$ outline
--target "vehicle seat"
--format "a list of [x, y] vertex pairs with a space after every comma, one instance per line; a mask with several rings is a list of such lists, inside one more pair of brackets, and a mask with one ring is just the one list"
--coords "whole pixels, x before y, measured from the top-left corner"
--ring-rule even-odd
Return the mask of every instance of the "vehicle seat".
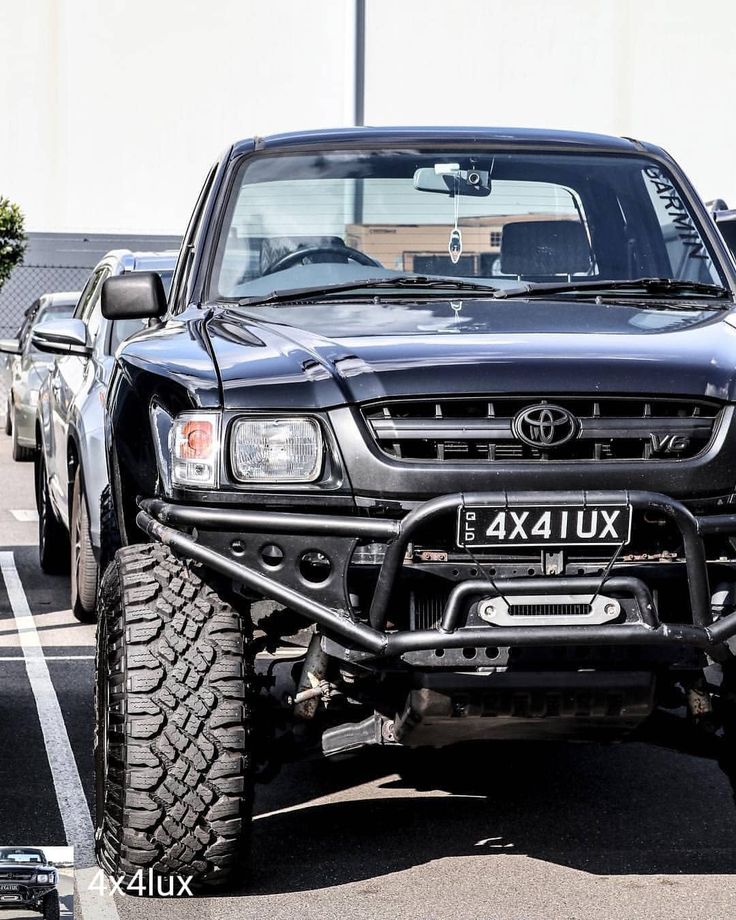
[[579, 221], [565, 220], [531, 220], [504, 224], [502, 232], [500, 251], [500, 269], [502, 274], [522, 277], [554, 280], [556, 276], [589, 272], [592, 264], [590, 245], [583, 225]]

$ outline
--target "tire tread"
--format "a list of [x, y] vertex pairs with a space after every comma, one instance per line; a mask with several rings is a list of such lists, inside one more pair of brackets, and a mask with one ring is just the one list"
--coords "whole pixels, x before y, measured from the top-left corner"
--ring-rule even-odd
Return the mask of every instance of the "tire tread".
[[104, 664], [110, 679], [110, 707], [107, 803], [98, 838], [98, 857], [106, 871], [132, 877], [137, 870], [150, 868], [162, 875], [194, 875], [199, 884], [223, 882], [242, 859], [249, 835], [252, 788], [251, 734], [253, 667], [248, 648], [245, 619], [204, 581], [199, 566], [180, 561], [169, 549], [156, 543], [121, 548], [103, 576], [100, 595], [100, 618], [104, 617], [108, 638]]

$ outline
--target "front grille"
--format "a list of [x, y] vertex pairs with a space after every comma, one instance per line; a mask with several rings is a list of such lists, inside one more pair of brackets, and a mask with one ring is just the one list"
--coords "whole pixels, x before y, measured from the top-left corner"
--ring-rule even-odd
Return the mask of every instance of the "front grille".
[[11, 881], [30, 882], [33, 878], [33, 872], [26, 870], [0, 870], [0, 883], [3, 883]]
[[[522, 397], [475, 397], [385, 401], [363, 406], [364, 416], [380, 450], [395, 459], [464, 462], [592, 461], [640, 460], [649, 461], [690, 459], [704, 451], [713, 436], [721, 408], [719, 404], [703, 400], [623, 397]], [[524, 410], [547, 405], [564, 409], [576, 419], [575, 435], [559, 446], [531, 446], [518, 437], [514, 421]]]
[[411, 628], [415, 630], [430, 630], [438, 627], [450, 593], [438, 586], [436, 590], [412, 591], [410, 597], [410, 606]]

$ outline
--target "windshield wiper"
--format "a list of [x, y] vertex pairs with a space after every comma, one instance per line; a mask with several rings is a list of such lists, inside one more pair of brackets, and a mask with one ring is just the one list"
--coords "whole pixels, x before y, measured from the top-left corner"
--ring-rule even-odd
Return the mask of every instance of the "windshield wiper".
[[364, 290], [382, 290], [419, 288], [427, 290], [478, 291], [496, 295], [500, 289], [488, 284], [451, 277], [437, 276], [401, 275], [394, 277], [365, 279], [347, 282], [278, 291], [274, 290], [268, 294], [238, 299], [235, 303], [240, 306], [271, 305], [317, 299], [329, 295]]
[[651, 277], [644, 277], [637, 279], [596, 280], [545, 283], [528, 282], [517, 287], [500, 290], [495, 294], [496, 298], [507, 298], [565, 293], [602, 293], [610, 291], [629, 291], [633, 293], [640, 291], [650, 294], [663, 296], [689, 293], [698, 296], [720, 298], [733, 298], [733, 292], [721, 285], [703, 282]]

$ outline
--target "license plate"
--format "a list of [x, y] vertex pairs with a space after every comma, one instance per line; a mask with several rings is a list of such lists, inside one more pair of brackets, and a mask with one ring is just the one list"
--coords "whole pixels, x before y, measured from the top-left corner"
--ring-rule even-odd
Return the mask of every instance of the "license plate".
[[18, 892], [18, 886], [13, 884], [0, 884], [0, 893], [14, 892]]
[[457, 542], [459, 547], [538, 547], [568, 545], [615, 546], [629, 543], [632, 514], [630, 505], [567, 505], [464, 506], [459, 509]]

